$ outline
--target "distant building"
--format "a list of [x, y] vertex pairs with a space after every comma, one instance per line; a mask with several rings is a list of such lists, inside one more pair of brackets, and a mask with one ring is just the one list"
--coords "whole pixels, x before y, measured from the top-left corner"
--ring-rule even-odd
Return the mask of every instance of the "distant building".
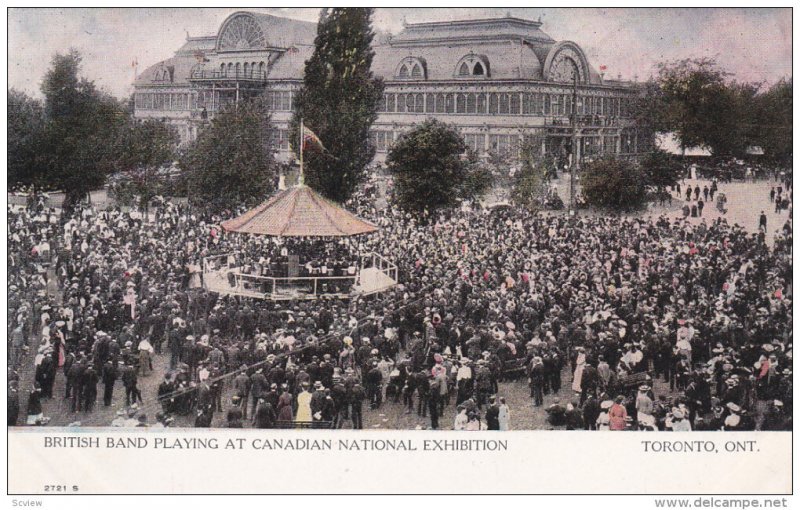
[[[632, 102], [641, 89], [634, 83], [605, 79], [588, 61], [582, 49], [572, 41], [556, 41], [541, 30], [541, 22], [509, 17], [499, 18], [406, 24], [396, 36], [376, 37], [373, 72], [385, 80], [385, 93], [372, 134], [379, 162], [402, 133], [430, 116], [458, 126], [468, 146], [480, 153], [514, 154], [525, 140], [546, 154], [565, 156], [571, 134], [574, 78], [577, 73], [579, 141], [582, 158], [611, 153], [630, 158], [653, 147], [653, 135], [639, 132], [631, 118]], [[316, 24], [258, 13], [238, 12], [228, 17], [214, 36], [190, 37], [173, 57], [144, 70], [135, 81], [135, 115], [140, 118], [163, 118], [176, 126], [184, 142], [196, 138], [198, 131], [222, 106], [265, 91], [272, 107], [276, 150], [283, 158], [291, 158], [288, 128], [295, 92], [301, 87], [305, 61], [313, 54]]]

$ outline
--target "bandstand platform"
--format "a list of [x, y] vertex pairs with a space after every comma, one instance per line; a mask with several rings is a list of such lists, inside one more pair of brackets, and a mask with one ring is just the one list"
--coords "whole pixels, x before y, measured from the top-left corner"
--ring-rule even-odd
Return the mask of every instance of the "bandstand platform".
[[[254, 274], [252, 268], [242, 261], [239, 251], [208, 257], [203, 260], [203, 285], [207, 290], [221, 294], [268, 300], [307, 300], [325, 298], [349, 299], [375, 294], [389, 290], [398, 284], [398, 270], [396, 265], [377, 253], [358, 253], [358, 263], [343, 271], [317, 267], [305, 276], [291, 275], [297, 271], [282, 271], [281, 276]], [[310, 188], [302, 184], [279, 192], [265, 202], [240, 216], [222, 223], [224, 231], [243, 234], [316, 239], [328, 239], [368, 235], [378, 231], [378, 227], [357, 217], [337, 204], [324, 198]]]

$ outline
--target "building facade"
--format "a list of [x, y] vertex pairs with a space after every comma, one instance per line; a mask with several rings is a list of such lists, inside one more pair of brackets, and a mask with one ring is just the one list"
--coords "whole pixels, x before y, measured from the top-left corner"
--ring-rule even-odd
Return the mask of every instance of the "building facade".
[[[590, 64], [580, 46], [571, 41], [556, 41], [541, 30], [542, 22], [511, 17], [407, 24], [398, 35], [375, 37], [373, 73], [385, 80], [385, 91], [371, 135], [377, 150], [376, 160], [382, 161], [394, 141], [405, 131], [431, 117], [456, 125], [469, 147], [481, 154], [493, 153], [515, 157], [523, 143], [551, 156], [564, 155], [575, 132], [582, 158], [611, 154], [631, 158], [652, 148], [652, 135], [638, 131], [631, 116], [633, 103], [641, 90], [635, 83], [607, 79]], [[228, 104], [256, 94], [267, 94], [276, 130], [274, 146], [281, 159], [291, 159], [288, 129], [295, 94], [302, 84], [304, 64], [313, 52], [317, 24], [257, 13], [237, 12], [226, 18], [215, 36], [190, 37], [172, 58], [145, 69], [135, 81], [135, 113], [138, 118], [160, 118], [176, 126], [183, 142], [191, 141], [214, 114]]]

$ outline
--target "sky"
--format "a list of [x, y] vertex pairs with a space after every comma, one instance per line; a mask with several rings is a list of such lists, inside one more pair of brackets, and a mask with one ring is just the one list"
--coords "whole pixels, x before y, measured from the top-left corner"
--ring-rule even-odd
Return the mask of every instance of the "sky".
[[[409, 8], [378, 8], [373, 19], [376, 30], [398, 34], [404, 23], [492, 17], [509, 15], [529, 19], [542, 19], [542, 30], [557, 40], [571, 40], [581, 45], [594, 68], [606, 65], [606, 77], [644, 80], [653, 74], [655, 63], [690, 57], [713, 57], [738, 80], [771, 83], [792, 76], [792, 22], [790, 9], [649, 9], [453, 8], [431, 9]], [[140, 70], [172, 56], [188, 36], [215, 35], [226, 17], [239, 9], [183, 8], [155, 9], [31, 9], [13, 8], [8, 11], [8, 86], [41, 98], [40, 84], [54, 54], [76, 48], [83, 56], [83, 75], [119, 98], [131, 94], [134, 76], [133, 61], [138, 61]], [[310, 21], [318, 20], [319, 9], [249, 8], [250, 10]]]

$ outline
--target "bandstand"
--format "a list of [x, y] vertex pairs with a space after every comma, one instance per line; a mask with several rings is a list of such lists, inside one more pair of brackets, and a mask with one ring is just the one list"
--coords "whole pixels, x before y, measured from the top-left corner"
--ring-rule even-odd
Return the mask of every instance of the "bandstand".
[[287, 253], [285, 260], [255, 271], [243, 258], [240, 251], [205, 258], [203, 262], [203, 284], [206, 289], [222, 294], [243, 296], [268, 300], [316, 299], [325, 297], [350, 298], [383, 292], [398, 284], [397, 266], [376, 253], [361, 253], [353, 239], [376, 232], [379, 227], [359, 218], [335, 203], [326, 199], [307, 186], [301, 184], [279, 192], [258, 206], [237, 217], [221, 223], [222, 228], [227, 232], [249, 235], [335, 243], [344, 238], [354, 253], [349, 267], [329, 267], [323, 262], [309, 269], [295, 254]]

